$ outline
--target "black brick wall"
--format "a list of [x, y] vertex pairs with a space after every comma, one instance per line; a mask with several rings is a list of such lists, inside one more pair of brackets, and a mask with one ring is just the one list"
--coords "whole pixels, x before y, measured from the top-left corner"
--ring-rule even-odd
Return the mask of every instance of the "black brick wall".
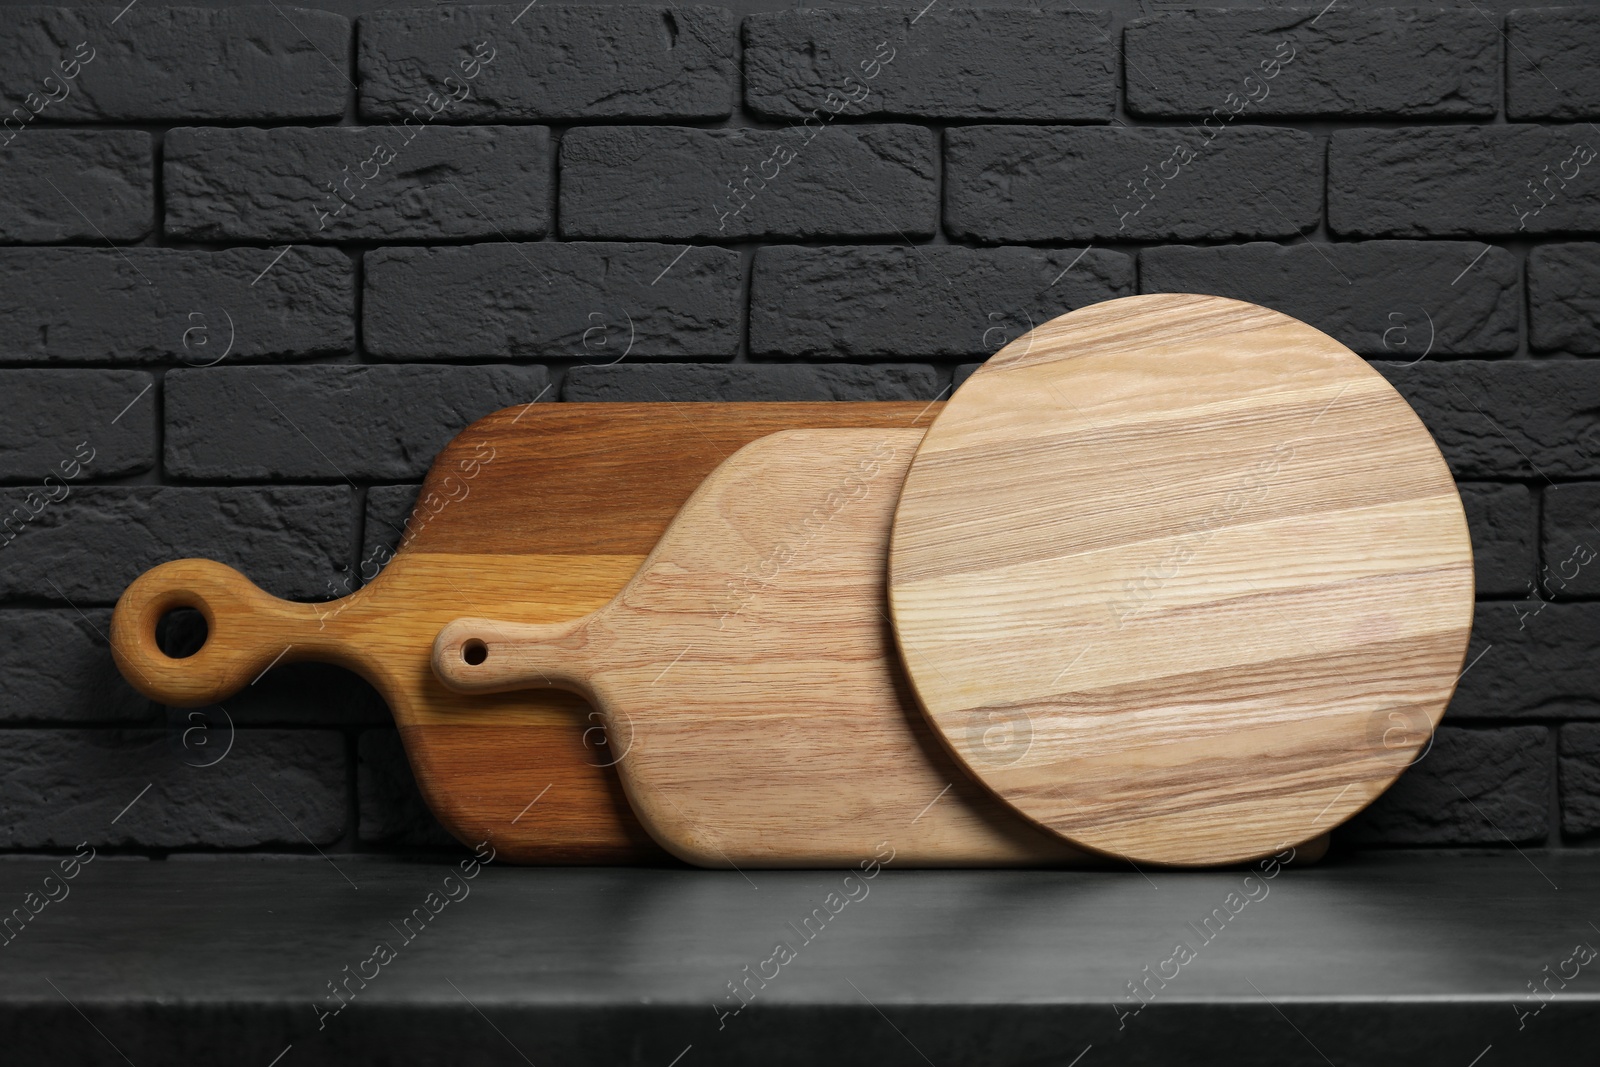
[[[131, 578], [163, 560], [191, 554], [225, 560], [281, 596], [322, 599], [403, 523], [428, 457], [474, 417], [526, 400], [934, 399], [1028, 325], [1091, 302], [1136, 292], [1202, 291], [1259, 302], [1307, 320], [1377, 363], [1432, 429], [1459, 479], [1477, 552], [1479, 611], [1467, 674], [1432, 750], [1342, 836], [1345, 845], [1600, 845], [1600, 367], [1600, 207], [1600, 5], [1515, 11], [1507, 0], [1450, 0], [1438, 7], [1227, 2], [1201, 12], [1164, 0], [795, 9], [767, 0], [726, 8], [669, 4], [454, 6], [379, 11], [376, 2], [172, 8], [147, 0], [128, 6], [0, 6], [0, 510], [18, 519], [0, 540], [0, 849], [33, 852], [92, 842], [122, 851], [448, 848], [418, 798], [381, 700], [348, 673], [315, 664], [277, 668], [220, 711], [152, 707], [118, 679], [104, 644], [110, 606]], [[628, 320], [634, 343], [622, 363], [587, 342]]]

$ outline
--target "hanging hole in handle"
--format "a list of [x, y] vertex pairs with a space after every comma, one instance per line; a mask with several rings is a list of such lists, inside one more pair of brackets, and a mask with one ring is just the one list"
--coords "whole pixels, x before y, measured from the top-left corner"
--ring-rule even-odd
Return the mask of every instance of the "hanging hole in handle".
[[487, 660], [488, 650], [486, 645], [482, 640], [470, 639], [463, 644], [461, 652], [463, 661], [470, 666], [475, 666], [483, 664]]
[[170, 659], [185, 659], [198, 653], [204, 645], [209, 635], [209, 628], [204, 614], [193, 607], [176, 607], [164, 613], [157, 622], [155, 630], [156, 643], [161, 652]]

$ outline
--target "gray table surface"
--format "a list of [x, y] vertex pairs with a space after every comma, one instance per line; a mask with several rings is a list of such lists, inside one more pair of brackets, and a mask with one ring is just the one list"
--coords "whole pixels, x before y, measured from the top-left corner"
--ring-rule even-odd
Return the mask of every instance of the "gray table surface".
[[[484, 868], [474, 880], [445, 883], [451, 864], [364, 857], [95, 859], [0, 950], [0, 1061], [8, 1063], [238, 1063], [294, 1067], [314, 1063], [599, 1063], [694, 1067], [715, 1063], [1058, 1064], [1291, 1064], [1426, 1063], [1494, 1067], [1568, 1054], [1600, 1062], [1600, 962], [1572, 963], [1577, 945], [1600, 945], [1600, 852], [1385, 853], [1285, 869], [1270, 881], [1243, 869], [1220, 872], [885, 871], [847, 884], [844, 872]], [[57, 864], [22, 858], [0, 862], [0, 908], [20, 907]], [[338, 1015], [328, 985], [360, 969], [373, 976]], [[1134, 1016], [1127, 982], [1176, 971], [1146, 985], [1149, 1005]], [[408, 942], [398, 925], [417, 908], [430, 918]], [[755, 973], [743, 1011], [729, 986]], [[395, 953], [387, 964], [365, 963], [382, 941]], [[1170, 964], [1181, 940], [1194, 958]], [[1535, 1000], [1530, 982], [1556, 991]]]

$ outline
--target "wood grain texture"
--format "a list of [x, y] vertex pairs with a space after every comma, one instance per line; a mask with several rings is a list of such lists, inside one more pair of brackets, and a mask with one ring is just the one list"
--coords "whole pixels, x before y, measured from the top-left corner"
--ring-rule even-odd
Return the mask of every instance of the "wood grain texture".
[[1161, 295], [1115, 299], [1052, 320], [1006, 346], [965, 383], [934, 422], [908, 474], [890, 541], [890, 601], [897, 638], [918, 699], [952, 752], [1006, 801], [1076, 844], [1135, 860], [1195, 866], [1252, 859], [1337, 826], [1384, 790], [1424, 745], [1450, 697], [1466, 651], [1473, 611], [1473, 556], [1455, 483], [1428, 432], [1391, 386], [1354, 354], [1314, 328], [1262, 307], [1207, 296]]
[[627, 794], [641, 820], [660, 843], [684, 860], [711, 867], [854, 866], [887, 840], [899, 866], [990, 866], [1085, 862], [1085, 855], [1031, 825], [968, 777], [942, 748], [912, 700], [894, 648], [885, 607], [884, 562], [895, 502], [922, 430], [787, 430], [748, 445], [715, 470], [691, 498], [631, 582], [600, 610], [579, 620], [537, 627], [484, 619], [460, 619], [440, 632], [433, 665], [447, 685], [472, 694], [528, 687], [571, 688], [601, 710]]
[[[551, 691], [473, 698], [449, 691], [433, 676], [428, 657], [439, 628], [465, 614], [489, 615], [533, 624], [579, 617], [605, 604], [635, 573], [685, 500], [718, 464], [750, 441], [796, 426], [910, 427], [927, 424], [939, 404], [864, 403], [540, 404], [502, 410], [471, 425], [441, 452], [430, 471], [401, 549], [375, 579], [348, 597], [322, 604], [295, 604], [271, 598], [233, 570], [205, 560], [180, 560], [151, 569], [126, 590], [113, 616], [112, 651], [129, 682], [152, 699], [184, 707], [224, 700], [273, 664], [313, 659], [341, 664], [368, 679], [389, 703], [423, 794], [445, 827], [466, 843], [491, 838], [502, 856], [516, 862], [585, 863], [668, 862], [628, 807], [594, 710], [573, 694]], [[209, 638], [197, 655], [176, 661], [161, 654], [152, 635], [162, 613], [178, 606], [199, 608], [208, 618]]]

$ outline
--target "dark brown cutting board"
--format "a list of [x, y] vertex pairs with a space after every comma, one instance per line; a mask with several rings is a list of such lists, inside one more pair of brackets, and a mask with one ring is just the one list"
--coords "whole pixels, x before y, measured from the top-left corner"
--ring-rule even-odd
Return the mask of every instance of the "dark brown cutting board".
[[[925, 428], [940, 406], [921, 403], [799, 403], [663, 404], [539, 404], [499, 411], [467, 427], [436, 459], [423, 488], [406, 543], [373, 582], [346, 598], [322, 604], [296, 604], [271, 598], [228, 567], [202, 560], [175, 561], [150, 570], [127, 589], [113, 618], [112, 652], [129, 682], [152, 699], [184, 707], [223, 701], [273, 663], [312, 660], [341, 664], [371, 681], [391, 707], [423, 795], [442, 823], [465, 843], [491, 839], [501, 856], [520, 862], [592, 864], [667, 860], [630, 811], [606, 745], [601, 717], [575, 695], [553, 691], [472, 697], [450, 692], [435, 678], [428, 661], [434, 638], [453, 618], [475, 616], [539, 623], [577, 618], [604, 606], [633, 576], [683, 504], [709, 473], [743, 445], [777, 431], [807, 427]], [[169, 660], [155, 647], [154, 623], [179, 605], [200, 608], [209, 618], [206, 645], [193, 657]]]

